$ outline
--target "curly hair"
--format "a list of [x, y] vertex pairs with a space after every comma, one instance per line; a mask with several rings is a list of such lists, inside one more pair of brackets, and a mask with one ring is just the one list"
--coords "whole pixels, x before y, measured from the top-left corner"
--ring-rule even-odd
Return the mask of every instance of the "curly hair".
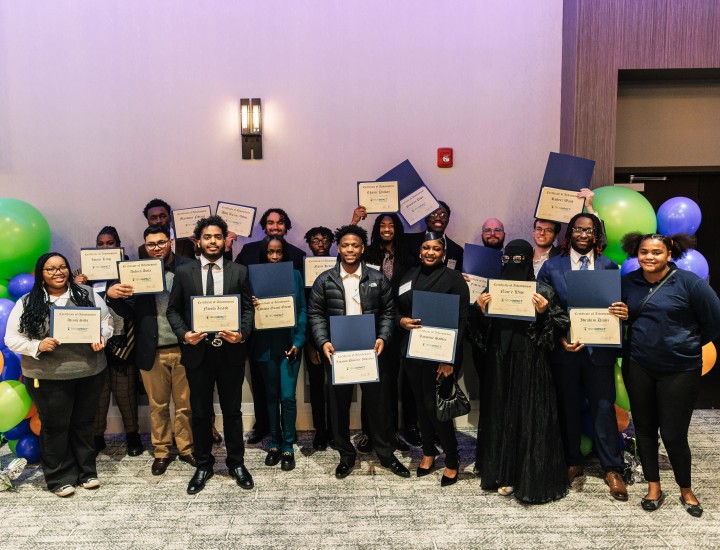
[[312, 228], [306, 232], [304, 238], [307, 244], [310, 244], [311, 240], [315, 235], [320, 234], [324, 237], [328, 238], [330, 246], [334, 241], [334, 236], [332, 230], [324, 226], [318, 226]]
[[367, 231], [363, 228], [357, 225], [346, 225], [337, 229], [335, 233], [335, 240], [339, 246], [340, 241], [344, 236], [349, 235], [354, 235], [360, 238], [362, 242], [363, 246], [367, 246]]
[[259, 249], [258, 256], [259, 263], [269, 263], [267, 256], [267, 253], [270, 242], [274, 241], [278, 241], [281, 243], [282, 251], [282, 261], [290, 261], [288, 245], [284, 238], [277, 236], [267, 236], [262, 239]]
[[23, 312], [20, 318], [19, 332], [25, 334], [28, 338], [38, 340], [47, 337], [50, 312], [50, 303], [44, 285], [43, 270], [49, 259], [56, 256], [62, 258], [68, 269], [68, 283], [71, 301], [77, 306], [84, 307], [90, 307], [94, 305], [87, 290], [74, 283], [69, 264], [65, 256], [57, 252], [49, 252], [39, 257], [36, 263], [34, 271], [34, 284], [29, 293], [23, 297]]
[[279, 215], [281, 220], [284, 221], [285, 226], [287, 232], [292, 228], [292, 224], [290, 219], [286, 212], [282, 209], [278, 208], [270, 208], [264, 212], [260, 219], [260, 226], [264, 231], [266, 226], [268, 216], [272, 213], [275, 213]]
[[411, 264], [410, 255], [406, 242], [404, 228], [402, 222], [397, 214], [393, 213], [379, 214], [374, 222], [371, 234], [371, 240], [365, 251], [364, 258], [368, 263], [377, 264], [382, 264], [385, 251], [382, 238], [380, 234], [380, 225], [385, 218], [390, 218], [394, 225], [394, 234], [392, 242], [394, 256], [399, 263], [404, 266], [408, 266]]
[[203, 231], [206, 227], [211, 226], [216, 226], [220, 228], [223, 236], [223, 238], [227, 237], [228, 229], [227, 223], [221, 217], [216, 215], [212, 215], [201, 219], [197, 222], [195, 227], [193, 233], [195, 239], [200, 240]]
[[571, 237], [573, 228], [576, 221], [581, 218], [586, 218], [591, 220], [593, 224], [593, 229], [595, 241], [593, 249], [597, 255], [601, 255], [603, 248], [603, 232], [602, 225], [599, 218], [594, 215], [586, 213], [579, 213], [572, 217], [568, 223], [564, 238], [561, 247], [561, 254], [568, 254], [571, 247]]
[[161, 199], [157, 198], [154, 198], [146, 204], [143, 210], [143, 215], [146, 219], [148, 216], [149, 209], [161, 207], [165, 209], [170, 216], [172, 210], [169, 204]]
[[650, 234], [642, 234], [638, 232], [632, 232], [627, 234], [623, 237], [621, 242], [623, 251], [630, 257], [637, 257], [641, 244], [647, 240], [656, 240], [661, 241], [670, 253], [672, 258], [679, 259], [688, 249], [696, 247], [696, 238], [685, 233], [680, 233], [668, 236], [656, 233]]

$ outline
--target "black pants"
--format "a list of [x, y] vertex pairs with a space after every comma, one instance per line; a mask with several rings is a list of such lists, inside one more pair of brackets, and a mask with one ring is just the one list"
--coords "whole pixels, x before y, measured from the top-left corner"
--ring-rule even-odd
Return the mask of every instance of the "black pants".
[[[387, 465], [394, 460], [395, 438], [390, 436], [391, 429], [387, 404], [383, 385], [386, 379], [385, 373], [380, 368], [380, 382], [360, 384], [362, 392], [363, 402], [367, 404], [367, 412], [372, 444], [382, 464]], [[356, 450], [351, 441], [349, 433], [350, 413], [354, 384], [329, 385], [331, 420], [334, 440], [342, 462], [352, 465], [356, 459]], [[331, 380], [330, 365], [325, 362]]]
[[259, 363], [255, 361], [250, 356], [249, 360], [250, 368], [250, 380], [251, 390], [253, 397], [253, 401], [255, 421], [254, 431], [264, 434], [269, 433], [269, 421], [267, 408], [267, 404], [265, 383]]
[[316, 432], [331, 435], [332, 431], [330, 419], [329, 400], [325, 398], [328, 391], [326, 381], [326, 370], [322, 362], [318, 365], [313, 364], [310, 360], [311, 346], [313, 350], [315, 345], [307, 343], [304, 349], [305, 357], [305, 366], [308, 374], [310, 389], [310, 400], [312, 412], [313, 426]]
[[585, 463], [580, 448], [582, 429], [581, 423], [583, 396], [588, 398], [593, 425], [593, 449], [605, 471], [620, 471], [622, 466], [619, 444], [617, 420], [615, 410], [615, 385], [613, 364], [597, 365], [592, 362], [586, 348], [576, 353], [570, 353], [571, 357], [564, 362], [552, 363], [552, 372], [558, 399], [558, 409], [567, 466], [580, 466]]
[[[439, 453], [434, 443], [436, 434], [445, 453], [445, 466], [452, 469], [457, 469], [459, 465], [458, 446], [453, 421], [441, 421], [436, 418], [436, 382], [438, 363], [427, 361], [411, 359], [406, 359], [407, 371], [415, 397], [417, 408], [417, 415], [424, 456], [435, 456]], [[446, 379], [441, 389], [442, 395], [449, 395], [452, 390], [453, 378]]]
[[77, 485], [97, 476], [94, 440], [94, 424], [101, 390], [108, 374], [104, 371], [92, 376], [67, 380], [38, 380], [39, 387], [34, 387], [36, 378], [23, 377], [24, 384], [38, 411], [42, 427], [40, 434], [41, 462], [48, 490], [53, 491], [65, 485]]
[[198, 469], [211, 470], [215, 461], [212, 452], [212, 438], [211, 427], [213, 415], [213, 396], [216, 383], [223, 417], [223, 428], [227, 452], [226, 464], [230, 470], [244, 464], [244, 447], [241, 402], [245, 367], [244, 358], [236, 364], [229, 363], [222, 349], [207, 346], [202, 363], [197, 367], [187, 370], [187, 377], [190, 390], [190, 403], [192, 411], [192, 427], [195, 457], [198, 463]]
[[649, 370], [630, 360], [628, 368], [623, 368], [624, 378], [629, 395], [639, 454], [646, 480], [652, 482], [659, 482], [658, 449], [657, 435], [659, 430], [674, 472], [675, 480], [680, 488], [691, 488], [691, 454], [688, 442], [688, 432], [694, 405], [700, 389], [701, 369], [683, 372], [668, 373]]
[[485, 375], [485, 361], [486, 353], [475, 345], [472, 345], [472, 357], [478, 380], [479, 412], [479, 418], [477, 432], [475, 460], [475, 464], [476, 468], [481, 469], [483, 452], [482, 445], [483, 438], [482, 437], [483, 408], [484, 402], [483, 397], [483, 383]]

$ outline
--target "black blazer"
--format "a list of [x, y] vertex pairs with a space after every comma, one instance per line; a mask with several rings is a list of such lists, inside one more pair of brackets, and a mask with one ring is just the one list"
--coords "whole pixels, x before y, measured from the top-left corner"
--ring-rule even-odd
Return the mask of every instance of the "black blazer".
[[[198, 259], [177, 268], [169, 300], [167, 319], [182, 345], [181, 362], [187, 369], [198, 367], [202, 361], [208, 341], [204, 341], [194, 345], [184, 344], [184, 336], [191, 328], [191, 296], [204, 296], [202, 286], [201, 265]], [[233, 344], [224, 341], [220, 348], [225, 354], [228, 362], [241, 366], [246, 358], [245, 342], [251, 333], [254, 319], [254, 311], [246, 267], [232, 262], [223, 261], [223, 294], [241, 294], [241, 331], [244, 342]]]
[[[447, 243], [446, 252], [446, 259], [444, 263], [447, 267], [448, 260], [454, 260], [456, 264], [454, 268], [456, 270], [462, 272], [464, 251], [462, 247], [453, 241], [445, 234]], [[425, 231], [417, 233], [409, 233], [405, 235], [408, 250], [413, 259], [414, 265], [419, 266], [421, 262], [419, 256], [422, 243], [424, 240]]]
[[[235, 260], [236, 263], [246, 266], [260, 263], [259, 256], [261, 241], [256, 241], [245, 243]], [[304, 251], [287, 242], [288, 250], [290, 256], [289, 260], [293, 262], [293, 268], [304, 275], [304, 258], [306, 254]]]

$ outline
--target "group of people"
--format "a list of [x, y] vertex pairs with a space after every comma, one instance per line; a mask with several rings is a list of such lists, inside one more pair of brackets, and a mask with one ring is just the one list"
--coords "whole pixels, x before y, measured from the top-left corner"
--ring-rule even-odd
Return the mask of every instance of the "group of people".
[[[197, 494], [213, 475], [213, 444], [222, 440], [214, 428], [213, 395], [216, 388], [222, 412], [228, 471], [242, 489], [251, 489], [255, 483], [244, 462], [245, 445], [269, 440], [265, 464], [289, 471], [295, 467], [296, 386], [303, 354], [309, 377], [315, 449], [335, 448], [340, 455], [335, 475], [339, 480], [351, 474], [359, 453], [376, 452], [381, 465], [402, 478], [412, 475], [395, 453], [417, 444], [423, 453], [415, 474], [420, 478], [434, 470], [439, 443], [445, 456], [441, 487], [457, 482], [460, 462], [453, 421], [438, 419], [436, 398], [451, 395], [463, 363], [463, 339], [469, 342], [480, 385], [480, 410], [475, 465], [482, 487], [532, 504], [561, 499], [575, 478], [584, 474], [584, 459], [580, 449], [582, 407], [588, 401], [593, 425], [593, 446], [613, 498], [629, 499], [621, 473], [621, 446], [615, 413], [614, 363], [621, 350], [568, 341], [567, 272], [619, 268], [603, 255], [603, 224], [592, 209], [592, 191], [583, 189], [587, 212], [573, 216], [559, 245], [560, 223], [535, 219], [531, 243], [520, 238], [506, 243], [503, 222], [492, 217], [482, 224], [482, 245], [501, 252], [501, 280], [538, 281], [531, 300], [537, 316], [534, 322], [488, 316], [492, 295], [486, 291], [472, 298], [463, 273], [463, 248], [445, 234], [452, 211], [444, 202], [425, 219], [426, 230], [406, 235], [398, 214], [378, 214], [369, 236], [359, 224], [368, 215], [362, 205], [354, 210], [351, 222], [334, 232], [320, 225], [304, 235], [312, 256], [329, 256], [333, 243], [338, 247], [335, 266], [319, 275], [310, 289], [302, 282], [305, 252], [284, 240], [292, 222], [284, 209], [270, 208], [259, 220], [266, 237], [244, 245], [234, 262], [231, 249], [236, 238], [222, 218], [213, 215], [197, 222], [193, 238], [174, 240], [170, 206], [159, 198], [149, 202], [143, 211], [148, 223], [138, 257], [163, 259], [167, 292], [135, 295], [131, 286], [112, 281], [91, 286], [82, 273], [73, 273], [65, 256], [54, 251], [37, 259], [34, 289], [18, 301], [8, 320], [6, 343], [22, 356], [23, 380], [41, 415], [41, 460], [48, 489], [68, 497], [77, 487], [98, 488], [95, 455], [102, 450], [109, 395], [112, 391], [122, 411], [129, 455], [143, 453], [137, 432], [136, 369], [149, 398], [154, 475], [164, 474], [172, 460], [171, 449], [175, 444], [180, 459], [196, 467], [186, 492]], [[638, 257], [640, 268], [622, 278], [622, 301], [607, 304], [609, 312], [630, 327], [623, 349], [623, 371], [633, 407], [639, 454], [649, 486], [641, 505], [648, 512], [657, 509], [666, 497], [659, 484], [657, 438], [659, 429], [681, 490], [680, 500], [692, 516], [703, 514], [691, 487], [688, 429], [701, 373], [701, 346], [720, 335], [720, 301], [706, 282], [672, 263], [692, 244], [690, 237], [629, 234], [623, 242], [627, 254]], [[354, 446], [350, 436], [350, 408], [354, 386], [330, 383], [334, 339], [329, 329], [331, 316], [374, 315], [379, 381], [362, 383], [362, 432]], [[412, 313], [415, 291], [458, 295], [457, 342], [453, 362], [406, 358], [411, 332], [424, 326]], [[249, 264], [293, 262], [296, 324], [291, 328], [253, 331], [255, 308], [260, 305], [248, 280]], [[50, 307], [100, 307], [102, 318], [102, 339], [93, 345], [62, 344], [48, 335]], [[207, 334], [192, 331], [191, 296], [239, 294], [242, 318], [239, 329]], [[245, 441], [240, 398], [248, 359], [256, 424]], [[97, 247], [120, 247], [120, 239], [113, 227], [104, 227], [97, 236]], [[170, 402], [175, 405], [175, 421], [171, 423]]]

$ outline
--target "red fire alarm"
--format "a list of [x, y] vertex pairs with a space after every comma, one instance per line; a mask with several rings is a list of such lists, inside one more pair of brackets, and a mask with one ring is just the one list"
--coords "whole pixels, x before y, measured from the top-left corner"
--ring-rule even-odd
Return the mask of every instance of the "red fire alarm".
[[453, 148], [438, 148], [437, 153], [437, 163], [438, 167], [443, 168], [448, 168], [453, 166]]

